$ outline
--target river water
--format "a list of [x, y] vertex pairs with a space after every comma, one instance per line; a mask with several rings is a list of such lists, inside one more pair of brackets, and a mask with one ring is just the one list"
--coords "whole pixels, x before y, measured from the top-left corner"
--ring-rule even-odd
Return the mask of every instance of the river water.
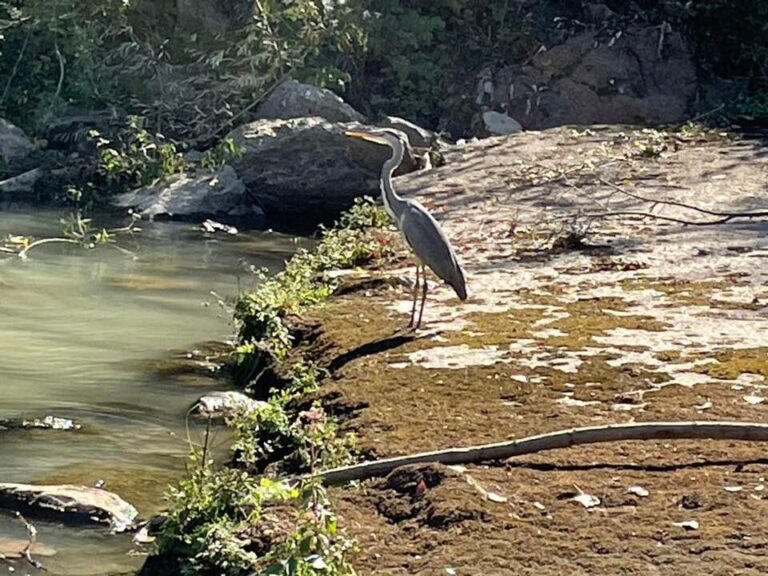
[[[30, 251], [28, 260], [0, 255], [0, 418], [57, 416], [75, 419], [85, 427], [81, 432], [41, 431], [0, 431], [0, 482], [95, 484], [100, 481], [135, 505], [145, 517], [162, 509], [165, 486], [183, 476], [188, 446], [185, 416], [191, 404], [206, 390], [221, 389], [224, 384], [204, 375], [175, 375], [172, 370], [157, 370], [164, 360], [183, 354], [202, 342], [232, 338], [231, 315], [218, 304], [218, 296], [233, 295], [253, 282], [248, 265], [278, 270], [296, 247], [291, 238], [273, 233], [205, 234], [189, 223], [141, 223], [142, 231], [117, 243], [132, 255], [108, 246], [91, 250], [54, 243]], [[49, 573], [69, 576], [126, 573], [141, 565], [143, 558], [132, 551], [130, 536], [115, 536], [102, 529], [76, 529], [35, 521], [41, 543], [56, 550], [56, 555], [40, 559]], [[41, 237], [61, 235], [60, 213], [35, 210], [32, 214], [0, 210], [0, 239], [12, 233]], [[25, 528], [14, 518], [0, 515], [0, 538], [26, 538]], [[16, 574], [36, 573], [26, 563], [16, 562]], [[193, 439], [201, 434], [200, 426], [191, 426]], [[226, 444], [222, 431], [218, 433], [219, 444]], [[96, 216], [99, 225], [113, 223]], [[0, 573], [7, 571], [0, 560]]]

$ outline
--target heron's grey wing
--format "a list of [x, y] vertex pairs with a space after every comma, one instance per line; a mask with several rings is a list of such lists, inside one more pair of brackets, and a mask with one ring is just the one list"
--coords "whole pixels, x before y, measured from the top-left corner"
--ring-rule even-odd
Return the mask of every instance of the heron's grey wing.
[[401, 229], [406, 241], [417, 257], [443, 280], [453, 287], [458, 297], [463, 300], [467, 298], [465, 280], [463, 272], [458, 262], [452, 246], [437, 222], [419, 202], [410, 199], [401, 217]]

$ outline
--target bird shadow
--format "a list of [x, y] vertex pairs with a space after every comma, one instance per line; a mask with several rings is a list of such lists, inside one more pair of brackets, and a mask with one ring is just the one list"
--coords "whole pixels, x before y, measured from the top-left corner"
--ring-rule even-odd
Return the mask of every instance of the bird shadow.
[[378, 339], [362, 344], [337, 356], [329, 363], [328, 368], [331, 374], [344, 366], [351, 361], [363, 357], [384, 352], [395, 349], [407, 343], [414, 341], [417, 337], [415, 333], [405, 333], [399, 331], [390, 336]]

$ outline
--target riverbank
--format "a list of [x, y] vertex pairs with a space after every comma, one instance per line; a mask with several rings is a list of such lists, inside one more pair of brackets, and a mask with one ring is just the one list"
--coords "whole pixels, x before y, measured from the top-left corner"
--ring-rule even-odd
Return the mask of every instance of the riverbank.
[[[763, 141], [688, 126], [668, 132], [604, 126], [586, 130], [560, 129], [485, 140], [450, 150], [446, 166], [397, 178], [398, 189], [417, 196], [439, 216], [466, 269], [470, 299], [460, 304], [447, 287], [435, 286], [425, 311], [425, 328], [414, 334], [398, 332], [408, 321], [410, 268], [393, 236], [375, 236], [394, 249], [381, 269], [332, 274], [345, 288], [321, 305], [303, 308], [299, 344], [289, 355], [328, 372], [321, 385], [291, 399], [288, 416], [319, 410], [335, 427], [333, 438], [355, 435], [353, 457], [367, 459], [500, 441], [577, 426], [656, 420], [764, 420], [767, 376], [768, 279], [760, 263], [768, 254], [763, 220], [737, 219], [715, 226], [684, 225], [663, 218], [700, 222], [723, 217], [681, 205], [716, 211], [764, 210], [765, 145]], [[697, 572], [706, 560], [708, 573], [761, 572], [768, 566], [759, 519], [765, 514], [764, 477], [768, 474], [759, 445], [733, 442], [653, 441], [604, 444], [452, 469], [436, 465], [395, 471], [388, 477], [328, 491], [328, 509], [334, 509], [343, 537], [357, 543], [343, 555], [360, 574], [558, 573], [563, 571], [648, 573]]]
[[[647, 211], [651, 206], [616, 190], [614, 183], [631, 194], [728, 211], [764, 209], [765, 143], [695, 130], [671, 133], [600, 128], [582, 132], [564, 129], [480, 142], [455, 152], [445, 168], [400, 179], [398, 186], [437, 210], [467, 269], [470, 301], [462, 305], [443, 287], [426, 313], [427, 329], [392, 349], [349, 358], [349, 352], [386, 336], [404, 322], [408, 294], [393, 291], [342, 297], [317, 315], [327, 341], [335, 344], [329, 363], [348, 354], [324, 393], [340, 414], [351, 413], [341, 429], [355, 432], [361, 452], [378, 457], [501, 441], [577, 426], [653, 420], [764, 420], [768, 310], [768, 279], [761, 263], [766, 256], [765, 223], [741, 222], [701, 228], [628, 215], [612, 218], [586, 218], [586, 212]], [[431, 466], [333, 492], [341, 524], [359, 544], [355, 565], [362, 574], [578, 573], [704, 573], [732, 573], [763, 572], [767, 565], [760, 519], [767, 509], [762, 490], [766, 469], [761, 446], [740, 442], [613, 442], [460, 469]], [[701, 221], [713, 217], [676, 206], [655, 206], [656, 214]], [[572, 499], [582, 492], [594, 496], [583, 505]]]

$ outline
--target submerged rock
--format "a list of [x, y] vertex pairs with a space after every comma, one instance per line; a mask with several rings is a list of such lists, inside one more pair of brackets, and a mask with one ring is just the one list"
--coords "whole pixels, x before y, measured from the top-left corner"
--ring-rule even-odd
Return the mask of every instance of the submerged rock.
[[0, 430], [44, 430], [75, 431], [81, 429], [81, 425], [70, 419], [51, 416], [46, 416], [42, 418], [24, 419], [10, 419], [0, 420]]
[[257, 109], [257, 117], [261, 119], [285, 119], [307, 117], [320, 117], [332, 122], [363, 122], [365, 117], [334, 93], [329, 90], [306, 84], [291, 79], [281, 82]]
[[267, 402], [255, 400], [241, 392], [235, 391], [217, 391], [206, 394], [199, 399], [195, 405], [195, 413], [203, 417], [217, 419], [231, 417], [244, 410], [253, 410], [268, 406]]
[[0, 560], [12, 560], [24, 558], [27, 551], [34, 556], [52, 556], [56, 554], [56, 550], [38, 542], [30, 544], [30, 540], [7, 538], [0, 538]]
[[[310, 228], [318, 223], [332, 220], [342, 211], [353, 205], [355, 198], [365, 195], [379, 195], [379, 173], [382, 165], [391, 155], [386, 147], [345, 136], [345, 129], [366, 129], [357, 123], [334, 123], [318, 117], [283, 120], [260, 120], [241, 126], [227, 135], [245, 149], [245, 154], [232, 164], [246, 187], [249, 198], [264, 211], [271, 224]], [[406, 158], [398, 173], [407, 173], [417, 168], [418, 162], [409, 150]]]
[[226, 166], [216, 172], [193, 175], [182, 174], [171, 177], [152, 185], [119, 195], [113, 201], [114, 205], [124, 208], [135, 208], [144, 216], [151, 218], [160, 217], [188, 220], [204, 219], [210, 216], [220, 216], [260, 223], [263, 214], [261, 210], [250, 202], [245, 193], [245, 186], [230, 166]]
[[133, 528], [138, 517], [138, 510], [115, 494], [98, 488], [72, 485], [53, 485], [43, 486], [9, 483], [0, 483], [0, 508], [12, 512], [20, 512], [26, 515], [77, 525], [90, 524], [109, 526], [114, 532], [122, 532]]

